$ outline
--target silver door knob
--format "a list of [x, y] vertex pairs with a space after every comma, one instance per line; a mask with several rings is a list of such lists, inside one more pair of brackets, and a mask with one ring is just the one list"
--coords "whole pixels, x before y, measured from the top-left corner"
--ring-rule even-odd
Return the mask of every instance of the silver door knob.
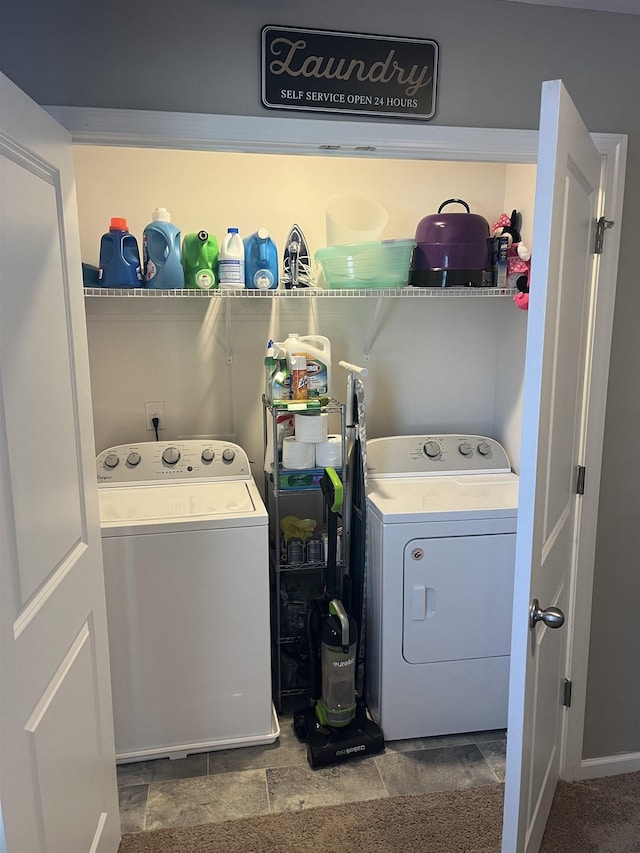
[[538, 600], [534, 599], [531, 605], [530, 612], [530, 628], [534, 629], [537, 622], [542, 621], [548, 628], [559, 628], [564, 624], [565, 618], [564, 614], [559, 608], [553, 607], [549, 607], [545, 609], [540, 608]]

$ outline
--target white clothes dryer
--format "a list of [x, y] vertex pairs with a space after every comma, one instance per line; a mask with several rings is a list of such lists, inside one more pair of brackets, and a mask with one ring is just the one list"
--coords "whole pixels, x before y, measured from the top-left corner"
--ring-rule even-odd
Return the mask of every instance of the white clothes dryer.
[[366, 443], [368, 486], [367, 503], [368, 554], [367, 597], [367, 698], [371, 712], [389, 740], [506, 728], [507, 719], [509, 666], [519, 476], [512, 474], [507, 454], [497, 441], [483, 436], [463, 435], [410, 436], [371, 439]]
[[104, 564], [117, 762], [163, 757], [179, 758], [189, 753], [273, 742], [280, 734], [271, 699], [268, 515], [251, 473], [247, 454], [236, 444], [218, 441], [189, 440], [130, 444], [107, 448], [96, 459]]

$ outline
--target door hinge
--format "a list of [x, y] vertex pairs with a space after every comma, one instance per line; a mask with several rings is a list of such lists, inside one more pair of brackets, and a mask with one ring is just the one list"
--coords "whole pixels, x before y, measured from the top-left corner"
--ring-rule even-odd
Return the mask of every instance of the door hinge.
[[603, 216], [596, 221], [596, 227], [594, 254], [600, 254], [603, 252], [604, 242], [604, 236], [605, 230], [612, 228], [616, 222], [607, 219]]
[[563, 684], [563, 699], [562, 704], [566, 707], [571, 707], [572, 695], [572, 681], [565, 678]]
[[585, 490], [586, 468], [585, 466], [577, 465], [576, 488], [576, 495], [584, 495]]

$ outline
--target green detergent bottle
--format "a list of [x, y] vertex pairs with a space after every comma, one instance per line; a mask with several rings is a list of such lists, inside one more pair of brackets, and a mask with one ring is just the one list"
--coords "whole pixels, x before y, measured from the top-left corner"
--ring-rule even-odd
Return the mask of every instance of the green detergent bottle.
[[204, 230], [198, 232], [185, 235], [182, 246], [182, 263], [184, 271], [185, 289], [204, 289], [217, 288], [218, 284], [217, 275], [219, 247], [216, 237]]

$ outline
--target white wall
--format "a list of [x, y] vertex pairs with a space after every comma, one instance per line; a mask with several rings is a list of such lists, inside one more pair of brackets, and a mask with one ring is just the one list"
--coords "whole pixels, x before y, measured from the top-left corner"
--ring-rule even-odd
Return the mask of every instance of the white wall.
[[[259, 470], [262, 453], [262, 414], [263, 360], [268, 339], [283, 340], [289, 332], [324, 334], [331, 339], [333, 365], [342, 359], [367, 366], [368, 435], [457, 431], [493, 435], [504, 441], [518, 468], [521, 399], [526, 315], [505, 298], [458, 298], [386, 299], [376, 321], [377, 298], [217, 300], [213, 299], [87, 298], [90, 361], [97, 453], [112, 444], [153, 439], [153, 434], [145, 429], [144, 401], [164, 401], [167, 439], [195, 435], [235, 435]], [[245, 234], [265, 224], [281, 249], [293, 221], [302, 226], [312, 250], [325, 245], [325, 205], [331, 195], [352, 193], [375, 199], [391, 213], [384, 238], [414, 237], [417, 222], [451, 196], [463, 198], [492, 224], [505, 209], [532, 210], [535, 166], [342, 159], [314, 157], [75, 147], [75, 154], [83, 261], [97, 264], [100, 237], [112, 216], [125, 216], [138, 239], [155, 206], [166, 206], [184, 233], [205, 228], [220, 237], [231, 223]], [[344, 400], [347, 375], [334, 366], [334, 396]], [[365, 347], [373, 337], [369, 360], [365, 362]], [[525, 215], [523, 230], [532, 231]], [[233, 364], [225, 363], [228, 348]]]

